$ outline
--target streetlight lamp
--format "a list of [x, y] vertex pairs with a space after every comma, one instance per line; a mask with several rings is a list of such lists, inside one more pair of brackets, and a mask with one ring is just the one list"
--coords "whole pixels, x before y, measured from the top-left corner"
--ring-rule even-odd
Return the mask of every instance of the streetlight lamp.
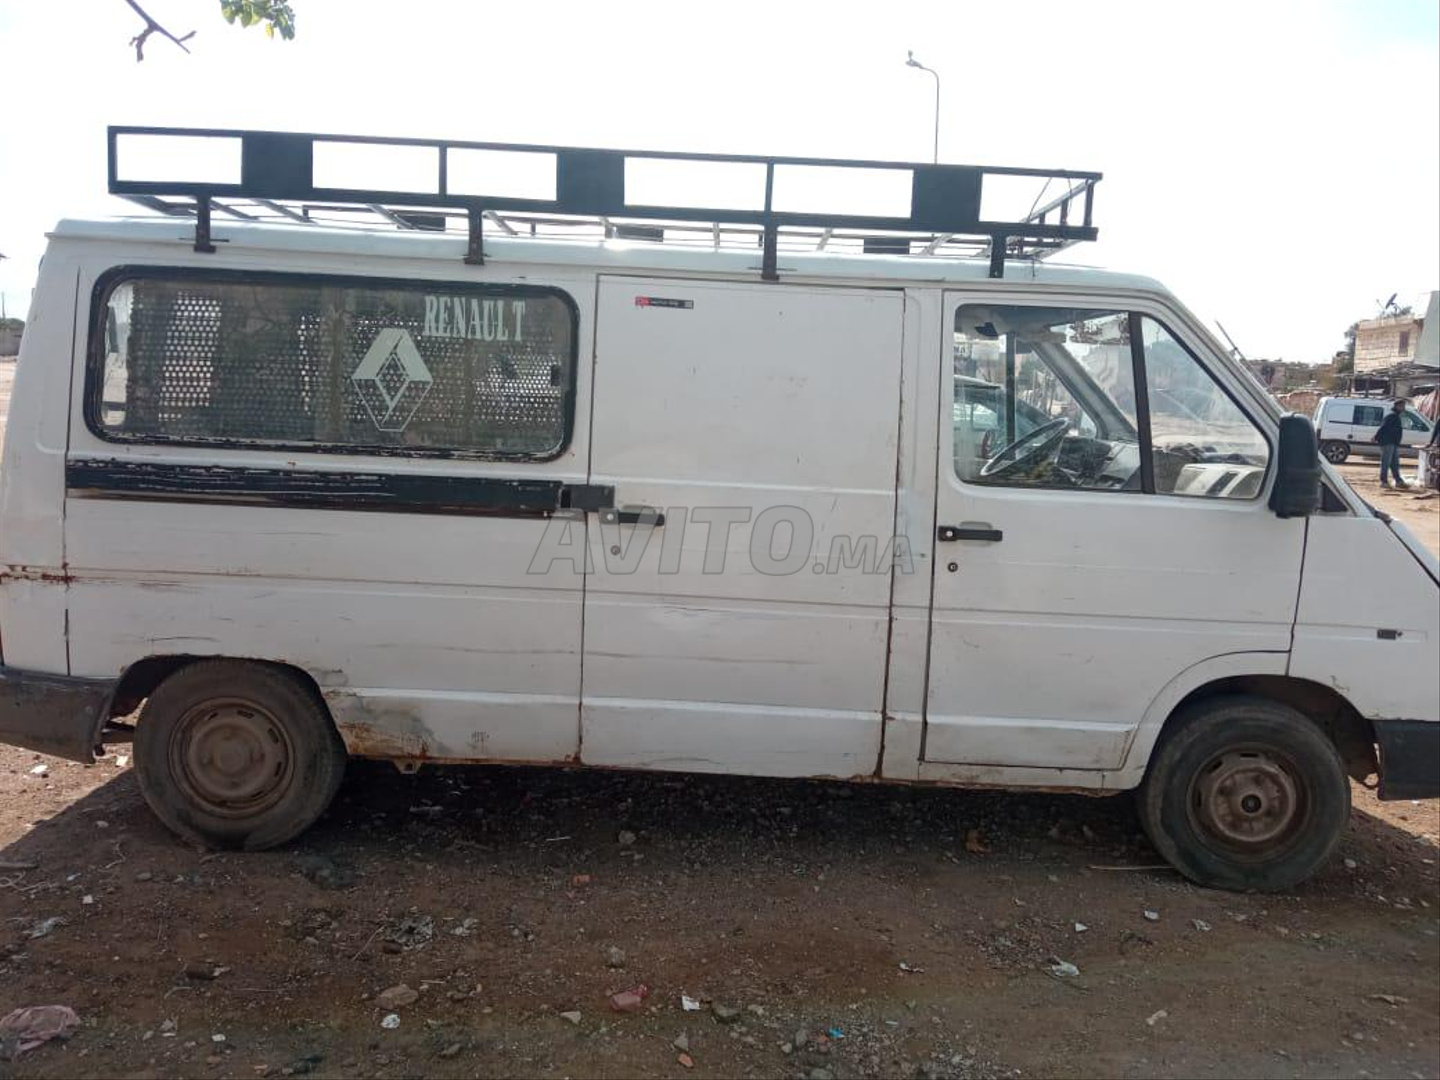
[[933, 162], [938, 164], [939, 113], [940, 109], [940, 80], [938, 72], [915, 59], [913, 51], [907, 51], [907, 66], [928, 72], [935, 78], [934, 141]]

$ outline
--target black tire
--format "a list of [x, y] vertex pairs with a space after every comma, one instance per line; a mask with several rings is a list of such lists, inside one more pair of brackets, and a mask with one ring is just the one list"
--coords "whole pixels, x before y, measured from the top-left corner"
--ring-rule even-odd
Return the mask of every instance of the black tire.
[[1344, 442], [1326, 440], [1321, 445], [1320, 449], [1323, 456], [1330, 462], [1337, 465], [1346, 461], [1350, 455], [1350, 447]]
[[347, 754], [321, 698], [303, 679], [277, 666], [234, 660], [207, 660], [188, 665], [164, 681], [149, 697], [137, 726], [134, 755], [141, 791], [154, 813], [175, 833], [206, 846], [257, 850], [281, 845], [307, 829], [328, 807], [343, 777]]
[[1275, 891], [1289, 889], [1310, 876], [1332, 856], [1350, 817], [1350, 785], [1336, 747], [1320, 728], [1295, 709], [1259, 697], [1229, 696], [1205, 700], [1172, 719], [1154, 753], [1137, 801], [1142, 824], [1153, 845], [1181, 874], [1202, 885], [1233, 890]]

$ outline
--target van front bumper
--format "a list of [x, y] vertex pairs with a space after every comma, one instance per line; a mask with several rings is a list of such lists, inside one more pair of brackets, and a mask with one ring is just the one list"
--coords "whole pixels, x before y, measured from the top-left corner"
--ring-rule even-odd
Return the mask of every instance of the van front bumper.
[[55, 756], [86, 763], [94, 761], [99, 734], [116, 681], [77, 678], [0, 666], [0, 742]]
[[1381, 800], [1415, 799], [1440, 797], [1440, 723], [1399, 719], [1383, 720], [1377, 719], [1372, 721], [1380, 752], [1380, 780], [1378, 795]]

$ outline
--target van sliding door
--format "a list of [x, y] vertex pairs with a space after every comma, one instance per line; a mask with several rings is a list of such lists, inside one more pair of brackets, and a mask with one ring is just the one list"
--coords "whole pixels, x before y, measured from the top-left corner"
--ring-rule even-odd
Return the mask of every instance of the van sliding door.
[[599, 286], [591, 483], [614, 486], [617, 512], [591, 525], [585, 612], [581, 758], [591, 764], [778, 775], [868, 775], [877, 770], [890, 595], [904, 298], [900, 292], [608, 277]]

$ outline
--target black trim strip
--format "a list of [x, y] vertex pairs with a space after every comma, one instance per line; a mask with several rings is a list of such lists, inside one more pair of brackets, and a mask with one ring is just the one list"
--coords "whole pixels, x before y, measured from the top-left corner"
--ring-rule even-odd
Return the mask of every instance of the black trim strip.
[[1128, 333], [1131, 349], [1133, 390], [1136, 407], [1137, 438], [1139, 443], [1142, 492], [1153, 495], [1156, 490], [1154, 474], [1153, 443], [1148, 394], [1148, 374], [1143, 339], [1143, 328], [1144, 316], [1131, 310], [1128, 314]]
[[85, 498], [238, 504], [338, 510], [544, 518], [569, 505], [573, 486], [557, 480], [527, 480], [502, 478], [184, 464], [116, 459], [76, 459], [66, 462], [67, 496]]

